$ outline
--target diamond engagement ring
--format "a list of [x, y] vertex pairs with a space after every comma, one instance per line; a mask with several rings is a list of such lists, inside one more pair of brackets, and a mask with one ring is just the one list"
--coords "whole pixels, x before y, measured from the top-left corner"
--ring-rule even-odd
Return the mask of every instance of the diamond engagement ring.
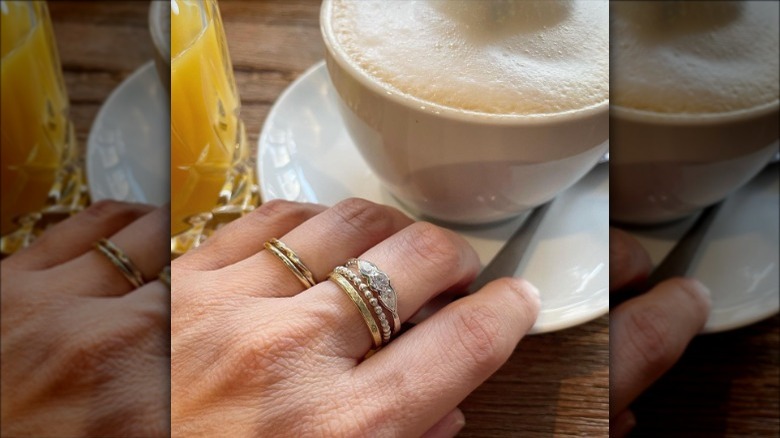
[[[394, 334], [400, 331], [401, 325], [397, 310], [397, 297], [388, 276], [372, 263], [364, 260], [350, 259], [344, 265], [336, 267], [328, 278], [335, 283], [349, 296], [360, 311], [369, 329], [374, 340], [374, 349], [370, 354], [389, 342]], [[388, 320], [392, 318], [392, 326]]]
[[371, 291], [375, 293], [381, 306], [385, 309], [390, 312], [393, 320], [393, 333], [397, 333], [401, 327], [400, 319], [397, 310], [397, 296], [395, 291], [390, 283], [390, 278], [375, 265], [369, 261], [352, 258], [344, 266], [356, 269]]

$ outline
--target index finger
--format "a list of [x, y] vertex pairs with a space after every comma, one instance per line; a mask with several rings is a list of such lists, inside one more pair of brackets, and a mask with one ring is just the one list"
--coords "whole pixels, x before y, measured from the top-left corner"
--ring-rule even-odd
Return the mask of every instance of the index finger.
[[709, 291], [700, 282], [690, 279], [674, 278], [661, 283], [645, 294], [625, 302], [610, 313], [610, 415], [614, 415], [626, 409], [631, 402], [674, 364], [679, 358], [692, 338], [702, 329], [708, 317], [710, 305]]
[[450, 304], [410, 330], [355, 368], [353, 383], [360, 393], [369, 395], [368, 399], [377, 401], [363, 406], [361, 414], [368, 416], [367, 420], [397, 416], [391, 423], [396, 436], [419, 436], [452, 409], [506, 362], [520, 340], [534, 324], [540, 307], [538, 291], [529, 283], [520, 279], [502, 278], [489, 283], [477, 292]]

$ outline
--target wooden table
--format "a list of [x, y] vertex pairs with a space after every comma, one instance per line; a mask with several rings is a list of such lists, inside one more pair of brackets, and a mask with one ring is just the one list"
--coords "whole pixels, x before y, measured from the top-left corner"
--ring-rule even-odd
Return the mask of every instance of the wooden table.
[[[468, 423], [461, 437], [550, 436], [582, 436], [595, 437], [608, 435], [608, 320], [606, 316], [587, 324], [564, 331], [526, 338], [504, 367], [462, 403]], [[640, 423], [635, 432], [640, 436], [780, 436], [778, 420], [778, 355], [780, 351], [780, 319], [776, 317], [763, 323], [732, 332], [698, 338], [677, 366], [636, 405]], [[242, 113], [253, 145], [256, 141], [268, 111], [281, 92], [306, 69], [324, 57], [319, 28], [319, 0], [278, 0], [247, 2], [221, 0], [220, 5], [243, 106]]]
[[144, 1], [83, 2], [77, 1], [51, 1], [49, 6], [67, 88], [71, 103], [71, 117], [74, 124], [79, 145], [85, 150], [90, 128], [103, 102], [122, 81], [140, 66], [153, 59], [154, 53], [147, 22], [149, 3]]
[[[552, 436], [608, 436], [608, 317], [602, 317], [591, 323], [560, 332], [530, 337], [525, 340], [505, 366], [461, 404], [468, 423], [461, 437]], [[778, 355], [780, 351], [780, 318], [776, 318], [738, 331], [698, 338], [675, 369], [635, 405], [640, 424], [636, 436], [779, 436], [778, 409]], [[243, 107], [242, 114], [252, 144], [256, 144], [259, 131], [275, 99], [301, 73], [324, 56], [318, 25], [319, 0], [289, 0], [238, 2], [224, 0], [220, 3]], [[67, 85], [72, 104], [72, 116], [80, 144], [85, 145], [88, 131], [102, 102], [122, 80], [154, 55], [147, 29], [147, 3], [135, 1], [115, 2], [52, 2], [50, 7]]]
[[[524, 341], [506, 365], [461, 404], [468, 423], [461, 435], [465, 437], [516, 436], [608, 436], [608, 318], [602, 317], [594, 322], [562, 332], [530, 337]], [[256, 144], [260, 130], [271, 106], [284, 89], [304, 71], [324, 57], [324, 49], [319, 29], [319, 0], [287, 0], [246, 2], [221, 0], [220, 6], [242, 104], [242, 117], [246, 125], [251, 144]]]
[[741, 329], [723, 333], [700, 336], [693, 341], [683, 357], [672, 370], [638, 400], [634, 407], [638, 425], [633, 436], [642, 437], [780, 437], [780, 315], [764, 321]]

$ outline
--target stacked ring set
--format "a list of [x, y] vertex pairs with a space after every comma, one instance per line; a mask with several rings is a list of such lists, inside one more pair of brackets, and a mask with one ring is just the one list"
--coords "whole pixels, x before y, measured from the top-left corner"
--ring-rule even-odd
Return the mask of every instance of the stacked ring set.
[[[390, 282], [389, 277], [371, 262], [352, 258], [343, 265], [336, 267], [330, 274], [328, 278], [342, 289], [355, 305], [363, 318], [371, 334], [375, 350], [380, 348], [388, 343], [394, 334], [398, 333], [401, 327], [401, 323], [397, 309], [397, 296]], [[274, 238], [265, 243], [265, 247], [285, 265], [307, 289], [314, 286], [317, 282], [311, 272], [296, 254], [296, 253], [279, 240]]]

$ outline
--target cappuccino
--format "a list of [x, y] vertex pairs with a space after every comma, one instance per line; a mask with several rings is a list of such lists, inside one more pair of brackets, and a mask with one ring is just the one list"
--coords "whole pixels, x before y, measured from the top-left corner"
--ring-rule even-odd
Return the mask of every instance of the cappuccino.
[[778, 2], [718, 2], [674, 1], [670, 2], [612, 2], [610, 8], [612, 73], [610, 133], [610, 213], [612, 220], [632, 223], [653, 224], [682, 218], [723, 199], [757, 174], [777, 151], [778, 129]]
[[606, 1], [545, 1], [535, 2], [511, 0], [477, 1], [470, 0], [386, 1], [362, 0], [335, 0], [322, 16], [330, 25], [333, 38], [345, 58], [389, 93], [401, 95], [435, 112], [445, 108], [474, 113], [509, 116], [526, 116], [564, 113], [604, 104], [609, 95], [608, 8]]
[[658, 113], [685, 114], [707, 114], [732, 112], [777, 103], [779, 94], [778, 35], [778, 2], [770, 1], [723, 2], [719, 1], [697, 2], [612, 2], [610, 18], [613, 40], [610, 54], [612, 58], [612, 105]]

